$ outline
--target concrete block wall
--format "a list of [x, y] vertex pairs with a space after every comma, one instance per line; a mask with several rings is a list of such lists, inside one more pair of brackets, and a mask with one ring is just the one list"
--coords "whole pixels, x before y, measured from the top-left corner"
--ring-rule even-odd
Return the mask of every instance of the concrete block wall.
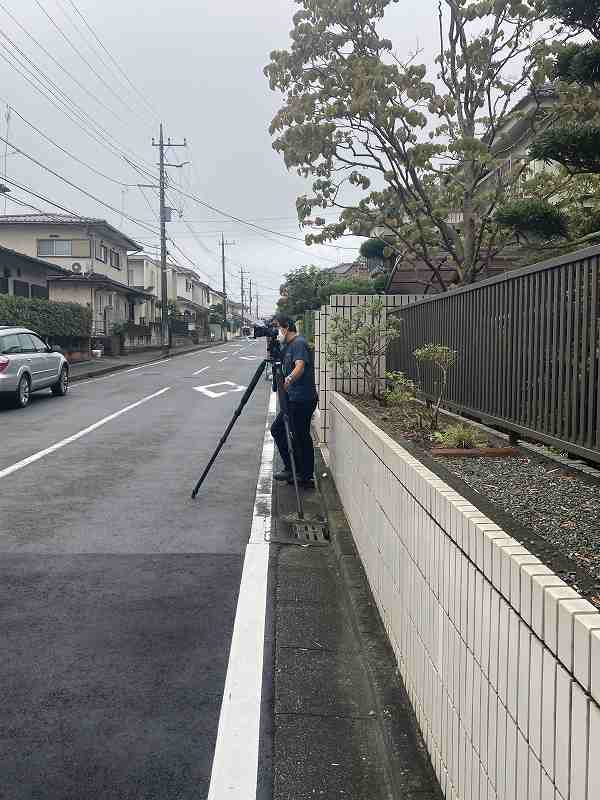
[[600, 614], [547, 567], [378, 428], [335, 391], [329, 397], [329, 452], [331, 469], [384, 624], [386, 628], [445, 797], [451, 800], [600, 800]]

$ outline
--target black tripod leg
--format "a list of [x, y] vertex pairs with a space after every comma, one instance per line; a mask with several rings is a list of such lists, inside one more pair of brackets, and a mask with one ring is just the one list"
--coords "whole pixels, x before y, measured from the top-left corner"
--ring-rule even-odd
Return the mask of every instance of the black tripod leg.
[[292, 473], [296, 496], [298, 516], [300, 520], [304, 519], [303, 507], [299, 490], [295, 458], [288, 412], [284, 411], [284, 425], [292, 469]]
[[295, 457], [289, 415], [289, 400], [284, 387], [284, 382], [280, 367], [277, 367], [277, 371], [273, 373], [277, 384], [279, 403], [283, 415], [286, 438], [292, 471], [293, 481], [295, 489], [297, 507], [297, 511], [299, 519], [304, 519], [303, 507], [299, 490]]
[[266, 367], [268, 360], [264, 360], [257, 370], [252, 380], [244, 394], [238, 407], [235, 413], [210, 460], [195, 487], [192, 493], [192, 500], [196, 497], [201, 486], [227, 439], [238, 418], [241, 414], [243, 409], [250, 398]]

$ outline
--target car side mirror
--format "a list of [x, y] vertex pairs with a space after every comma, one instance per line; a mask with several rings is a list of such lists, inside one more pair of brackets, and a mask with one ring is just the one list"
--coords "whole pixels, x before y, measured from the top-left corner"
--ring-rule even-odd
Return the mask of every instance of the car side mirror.
[[53, 346], [49, 346], [49, 352], [56, 353], [62, 353], [62, 352], [61, 348], [57, 345], [51, 345]]

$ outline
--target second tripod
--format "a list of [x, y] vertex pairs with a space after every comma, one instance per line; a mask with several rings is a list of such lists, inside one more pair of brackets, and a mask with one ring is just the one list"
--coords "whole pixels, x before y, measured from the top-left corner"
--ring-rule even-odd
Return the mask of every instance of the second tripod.
[[205, 479], [229, 436], [236, 422], [253, 393], [268, 364], [272, 366], [273, 372], [273, 387], [277, 390], [280, 408], [283, 418], [292, 471], [293, 482], [295, 489], [298, 519], [303, 520], [304, 516], [303, 506], [298, 485], [298, 480], [294, 450], [293, 434], [290, 423], [289, 412], [289, 401], [284, 385], [284, 379], [281, 366], [281, 362], [267, 357], [262, 361], [244, 394], [233, 416], [195, 487], [192, 493], [192, 499], [196, 497]]

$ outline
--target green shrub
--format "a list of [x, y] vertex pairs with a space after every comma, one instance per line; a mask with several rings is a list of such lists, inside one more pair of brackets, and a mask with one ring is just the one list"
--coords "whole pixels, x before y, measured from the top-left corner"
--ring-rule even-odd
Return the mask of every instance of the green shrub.
[[92, 315], [89, 308], [73, 303], [60, 303], [38, 298], [33, 299], [4, 295], [0, 295], [0, 325], [6, 325], [28, 327], [43, 337], [62, 337], [85, 338], [90, 337], [91, 333]]
[[443, 431], [438, 431], [432, 435], [432, 440], [444, 448], [449, 448], [472, 449], [486, 445], [486, 440], [474, 429], [461, 423], [457, 423], [448, 427]]
[[383, 395], [383, 399], [386, 405], [393, 407], [401, 406], [413, 401], [416, 399], [416, 388], [414, 382], [401, 372], [386, 372], [387, 388]]

